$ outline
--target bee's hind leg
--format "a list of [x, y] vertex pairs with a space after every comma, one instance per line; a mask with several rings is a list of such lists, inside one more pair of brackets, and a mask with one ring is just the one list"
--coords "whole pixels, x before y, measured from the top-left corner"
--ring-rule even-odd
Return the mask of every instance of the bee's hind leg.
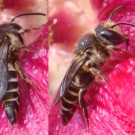
[[101, 79], [107, 83], [108, 83], [108, 79], [103, 75], [105, 74], [102, 74], [100, 70], [96, 68], [92, 67], [93, 68], [90, 68], [91, 73], [95, 75], [96, 77], [96, 75], [101, 78]]
[[85, 101], [83, 95], [84, 97], [84, 95], [86, 91], [83, 89], [82, 88], [79, 92], [79, 104], [83, 111], [84, 116], [87, 124], [89, 128], [89, 126], [88, 113]]
[[40, 88], [36, 87], [38, 86], [34, 84], [30, 79], [25, 76], [24, 72], [21, 67], [19, 63], [19, 62], [16, 61], [15, 63], [15, 67], [17, 71], [23, 80], [24, 80], [31, 85], [38, 89]]

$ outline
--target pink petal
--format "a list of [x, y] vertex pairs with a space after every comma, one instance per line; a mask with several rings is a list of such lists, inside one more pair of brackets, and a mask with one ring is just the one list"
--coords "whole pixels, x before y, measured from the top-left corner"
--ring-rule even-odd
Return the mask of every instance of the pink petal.
[[[135, 111], [134, 107], [135, 101], [134, 95], [135, 87], [134, 89], [135, 83], [134, 84], [135, 77], [134, 73], [135, 67], [135, 57], [130, 55], [122, 54], [117, 53], [113, 60], [108, 61], [103, 68], [103, 73], [107, 76], [108, 80], [108, 84], [102, 81], [99, 83], [93, 83], [89, 90], [87, 92], [85, 96], [87, 102], [89, 115], [90, 127], [88, 130], [81, 108], [78, 108], [73, 117], [67, 126], [63, 127], [61, 122], [60, 111], [59, 105], [55, 106], [53, 104], [53, 98], [51, 101], [50, 117], [49, 122], [50, 135], [66, 135], [70, 134], [77, 135], [84, 135], [89, 134], [96, 135], [111, 134], [109, 135], [123, 134], [121, 135], [135, 134], [134, 128], [135, 124], [135, 119], [134, 115]], [[96, 0], [98, 1], [93, 0], [92, 4], [95, 11], [97, 10], [98, 15], [97, 16], [99, 20], [107, 20], [108, 17], [111, 11], [115, 8], [122, 5], [126, 6], [126, 9], [120, 11], [114, 15], [113, 20], [116, 22], [133, 22], [134, 12], [134, 7], [135, 3], [134, 1], [126, 0], [119, 1], [113, 0], [104, 1]], [[126, 26], [120, 26], [129, 37], [131, 39], [130, 42], [129, 52], [133, 55], [135, 51], [134, 48], [134, 27]], [[77, 25], [80, 24], [79, 19], [77, 22], [75, 18], [68, 17], [70, 18], [65, 18], [70, 22], [76, 22]], [[55, 45], [61, 46], [64, 42], [58, 38], [54, 44]], [[59, 9], [59, 14], [61, 10], [60, 16], [65, 16], [67, 11]], [[72, 30], [64, 33], [69, 36], [68, 39], [70, 39], [70, 35], [72, 38]], [[55, 36], [63, 33], [54, 29]], [[65, 23], [63, 24], [59, 24], [58, 28], [64, 27]], [[73, 30], [78, 30], [75, 26]], [[63, 57], [63, 53], [61, 53], [60, 57]], [[124, 44], [120, 47], [125, 48]], [[58, 51], [57, 50], [57, 46], [53, 47]], [[77, 4], [73, 0], [73, 4]], [[96, 21], [95, 16], [91, 16], [95, 19]], [[74, 41], [70, 41], [71, 43], [76, 42]], [[87, 25], [87, 29], [90, 27]], [[69, 51], [65, 51], [66, 54]], [[60, 44], [58, 44], [58, 39]], [[86, 19], [86, 21], [88, 20], [90, 19]], [[89, 25], [91, 24], [89, 21]], [[85, 28], [86, 26], [84, 26], [84, 30]], [[57, 62], [57, 58], [55, 61]]]
[[[34, 20], [36, 21], [27, 22], [29, 17], [24, 18], [22, 17], [15, 22], [18, 23], [24, 27], [24, 28], [28, 27], [28, 24], [30, 24], [29, 28], [30, 27], [36, 27], [41, 25], [44, 24], [39, 30], [30, 32], [30, 33], [24, 35], [25, 44], [27, 45], [35, 51], [34, 53], [25, 51], [20, 55], [21, 57], [19, 61], [20, 62], [22, 67], [29, 79], [31, 79], [39, 88], [39, 90], [31, 86], [19, 77], [20, 92], [20, 96], [19, 99], [20, 103], [18, 115], [16, 124], [12, 126], [9, 122], [1, 105], [0, 108], [0, 115], [1, 119], [0, 123], [1, 125], [0, 134], [5, 135], [9, 134], [16, 135], [33, 135], [42, 134], [47, 135], [48, 133], [48, 60], [47, 55], [48, 51], [47, 40], [48, 27], [45, 23], [45, 19], [41, 17], [42, 23], [38, 18], [37, 22], [34, 17], [30, 17]], [[14, 16], [20, 13], [29, 12], [35, 12], [27, 9], [31, 5], [35, 6], [36, 1], [8, 1], [4, 0], [4, 5], [3, 16], [7, 18], [7, 22], [9, 20]], [[45, 0], [43, 3], [45, 4], [46, 2]], [[41, 3], [40, 2], [42, 8], [42, 2]], [[44, 14], [44, 9], [43, 12]]]

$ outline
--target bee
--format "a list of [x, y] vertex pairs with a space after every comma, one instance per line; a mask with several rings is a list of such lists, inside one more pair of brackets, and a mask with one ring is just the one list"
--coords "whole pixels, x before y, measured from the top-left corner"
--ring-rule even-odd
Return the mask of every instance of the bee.
[[89, 33], [85, 35], [79, 40], [78, 45], [74, 51], [75, 57], [72, 61], [71, 64], [68, 69], [61, 84], [58, 92], [54, 101], [55, 106], [59, 101], [61, 104], [61, 109], [60, 113], [61, 113], [62, 122], [63, 126], [67, 125], [69, 121], [70, 121], [79, 105], [81, 107], [87, 124], [89, 127], [88, 113], [85, 100], [84, 101], [84, 96], [87, 90], [95, 79], [96, 75], [97, 76], [105, 81], [107, 81], [106, 77], [102, 74], [101, 69], [104, 64], [109, 57], [113, 55], [113, 50], [123, 52], [120, 48], [116, 47], [121, 43], [125, 42], [128, 48], [129, 43], [129, 39], [126, 35], [118, 25], [124, 25], [135, 26], [135, 24], [132, 24], [125, 22], [116, 23], [112, 22], [112, 16], [119, 10], [126, 7], [120, 6], [116, 8], [111, 12], [108, 20], [100, 23], [95, 29], [95, 33]]
[[35, 15], [40, 15], [45, 16], [45, 14], [41, 13], [23, 13], [25, 14], [20, 14], [16, 16], [8, 23], [4, 23], [0, 25], [0, 75], [1, 73], [0, 80], [0, 98], [2, 101], [3, 107], [8, 118], [12, 126], [16, 122], [17, 116], [17, 112], [19, 104], [18, 98], [19, 96], [19, 86], [17, 73], [27, 82], [33, 86], [37, 88], [37, 86], [30, 80], [26, 77], [18, 61], [19, 51], [22, 49], [30, 50], [31, 49], [25, 46], [24, 47], [23, 39], [21, 34], [35, 29], [37, 28], [28, 29], [24, 29], [18, 24], [12, 22], [17, 18], [22, 16]]

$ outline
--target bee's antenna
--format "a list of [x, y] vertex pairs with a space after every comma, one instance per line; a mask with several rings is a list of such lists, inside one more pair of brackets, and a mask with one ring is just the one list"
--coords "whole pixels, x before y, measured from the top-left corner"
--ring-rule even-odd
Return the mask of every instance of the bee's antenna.
[[118, 6], [120, 7], [115, 8], [111, 13], [108, 20], [111, 21], [112, 21], [112, 17], [116, 12], [122, 8], [126, 8], [123, 6]]
[[23, 16], [35, 15], [39, 15], [46, 16], [46, 14], [42, 13], [22, 13], [24, 14], [20, 14], [14, 17], [11, 21], [11, 22], [15, 21], [16, 18]]
[[[116, 8], [112, 11], [108, 20], [111, 21], [112, 21], [112, 17], [116, 12], [122, 8], [126, 8], [124, 6], [120, 6]], [[115, 24], [111, 26], [112, 28], [117, 26], [118, 25], [125, 25], [134, 26], [135, 28], [135, 24], [133, 24], [126, 22], [122, 22]]]
[[135, 24], [133, 24], [125, 22], [122, 22], [115, 24], [111, 26], [112, 28], [117, 26], [118, 25], [125, 25], [134, 26], [135, 28]]

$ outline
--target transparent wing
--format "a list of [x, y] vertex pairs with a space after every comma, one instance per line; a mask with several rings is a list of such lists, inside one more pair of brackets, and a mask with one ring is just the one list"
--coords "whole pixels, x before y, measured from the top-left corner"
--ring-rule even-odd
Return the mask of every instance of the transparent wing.
[[8, 64], [7, 66], [8, 60], [7, 61], [8, 57], [8, 46], [9, 48], [8, 41], [7, 43], [3, 43], [0, 47], [0, 99], [3, 98], [4, 94], [5, 95], [8, 85]]
[[57, 104], [62, 96], [63, 96], [66, 91], [66, 89], [67, 91], [69, 87], [72, 80], [77, 72], [82, 66], [86, 61], [86, 57], [84, 56], [77, 58], [74, 60], [72, 62], [68, 69], [68, 71], [67, 71], [61, 84], [58, 92], [54, 101], [54, 104]]

